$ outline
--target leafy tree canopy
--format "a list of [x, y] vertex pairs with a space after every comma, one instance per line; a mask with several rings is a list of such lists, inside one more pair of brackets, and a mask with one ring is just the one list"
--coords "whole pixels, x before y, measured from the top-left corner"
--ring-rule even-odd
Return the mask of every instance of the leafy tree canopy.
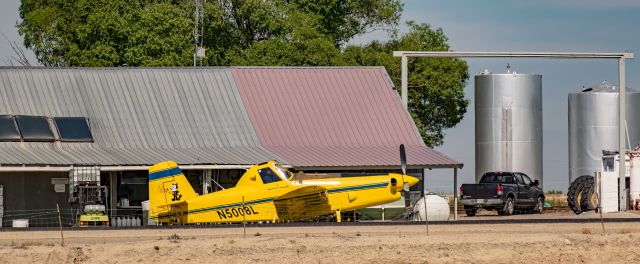
[[[409, 31], [403, 34], [396, 34], [403, 6], [400, 0], [234, 0], [208, 1], [200, 0], [204, 14], [201, 23], [202, 41], [207, 52], [200, 64], [215, 66], [240, 65], [290, 66], [379, 65], [385, 66], [396, 87], [400, 87], [400, 60], [391, 56], [393, 50], [448, 50], [447, 38], [441, 29], [434, 29], [428, 24], [407, 23]], [[32, 49], [40, 63], [47, 66], [107, 67], [112, 66], [192, 66], [194, 47], [195, 1], [165, 0], [21, 0], [20, 13], [22, 20], [17, 26], [27, 48]], [[460, 122], [469, 104], [462, 93], [468, 77], [466, 62], [454, 59], [422, 59], [414, 59], [410, 65], [409, 109], [427, 145], [434, 146], [442, 144], [445, 130]], [[387, 30], [391, 38], [387, 41], [373, 41], [364, 45], [348, 44], [356, 37], [374, 30]]]

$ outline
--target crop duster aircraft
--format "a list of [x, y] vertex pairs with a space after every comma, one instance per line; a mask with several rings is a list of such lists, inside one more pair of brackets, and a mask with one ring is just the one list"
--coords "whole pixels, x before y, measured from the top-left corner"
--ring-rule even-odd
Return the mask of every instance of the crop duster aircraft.
[[150, 217], [158, 222], [172, 224], [245, 222], [296, 220], [311, 219], [318, 216], [336, 214], [337, 221], [341, 221], [341, 212], [394, 202], [401, 198], [401, 191], [406, 191], [418, 182], [417, 178], [406, 175], [406, 161], [404, 153], [404, 146], [400, 146], [403, 174], [390, 173], [386, 175], [342, 178], [331, 178], [308, 180], [294, 180], [293, 174], [274, 161], [271, 161], [253, 166], [247, 170], [234, 187], [199, 196], [193, 189], [175, 162], [171, 161], [161, 162], [149, 167], [149, 181]]

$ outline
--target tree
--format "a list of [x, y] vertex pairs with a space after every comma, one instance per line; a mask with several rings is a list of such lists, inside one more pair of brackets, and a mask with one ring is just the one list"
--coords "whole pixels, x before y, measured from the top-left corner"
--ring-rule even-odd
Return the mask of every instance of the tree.
[[377, 29], [384, 29], [390, 26], [397, 27], [403, 7], [401, 2], [397, 0], [294, 0], [290, 2], [297, 4], [303, 10], [318, 15], [320, 18], [321, 32], [331, 37], [336, 47], [340, 47], [354, 37]]
[[[385, 65], [395, 85], [399, 87], [399, 59], [391, 56], [393, 50], [448, 50], [447, 38], [441, 29], [433, 29], [427, 24], [408, 23], [409, 33], [396, 35], [403, 6], [399, 0], [233, 0], [201, 1], [204, 12], [202, 40], [207, 53], [201, 64], [216, 66], [237, 65], [292, 66]], [[104, 67], [109, 66], [187, 66], [192, 64], [194, 49], [195, 2], [180, 0], [105, 0], [101, 1], [83, 0], [21, 0], [20, 15], [23, 20], [17, 25], [26, 47], [33, 50], [39, 62], [46, 66]], [[456, 125], [463, 117], [468, 103], [462, 92], [468, 78], [466, 62], [454, 59], [416, 59], [410, 66], [410, 80], [409, 109], [427, 145], [432, 146], [442, 144], [445, 129]], [[385, 42], [373, 41], [363, 46], [347, 44], [356, 36], [378, 29], [389, 31], [391, 40]]]
[[78, 0], [74, 1], [58, 0], [45, 1], [35, 0], [22, 0], [20, 15], [23, 20], [18, 25], [19, 31], [24, 37], [24, 45], [33, 50], [38, 60], [45, 66], [87, 66], [96, 67], [128, 65], [135, 66], [171, 66], [189, 65], [193, 48], [191, 35], [193, 20], [189, 15], [192, 9], [191, 5], [166, 2], [112, 0], [106, 1]]

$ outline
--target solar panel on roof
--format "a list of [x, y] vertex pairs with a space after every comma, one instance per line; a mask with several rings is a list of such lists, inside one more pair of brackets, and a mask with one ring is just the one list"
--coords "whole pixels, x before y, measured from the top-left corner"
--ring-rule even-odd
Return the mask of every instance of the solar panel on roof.
[[54, 141], [55, 139], [51, 130], [48, 122], [45, 117], [37, 116], [16, 116], [15, 118], [24, 141], [40, 141], [47, 142]]
[[53, 119], [55, 123], [59, 133], [61, 141], [86, 142], [92, 142], [93, 140], [91, 132], [86, 118], [82, 117], [54, 117]]
[[0, 115], [0, 141], [20, 141], [21, 137], [17, 127], [15, 123], [15, 120], [13, 116], [5, 115]]

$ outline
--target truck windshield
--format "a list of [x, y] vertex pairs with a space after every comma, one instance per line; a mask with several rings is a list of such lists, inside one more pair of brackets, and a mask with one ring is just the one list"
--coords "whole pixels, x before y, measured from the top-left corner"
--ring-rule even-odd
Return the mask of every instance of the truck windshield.
[[515, 183], [515, 178], [513, 174], [509, 173], [486, 173], [481, 179], [480, 183]]

